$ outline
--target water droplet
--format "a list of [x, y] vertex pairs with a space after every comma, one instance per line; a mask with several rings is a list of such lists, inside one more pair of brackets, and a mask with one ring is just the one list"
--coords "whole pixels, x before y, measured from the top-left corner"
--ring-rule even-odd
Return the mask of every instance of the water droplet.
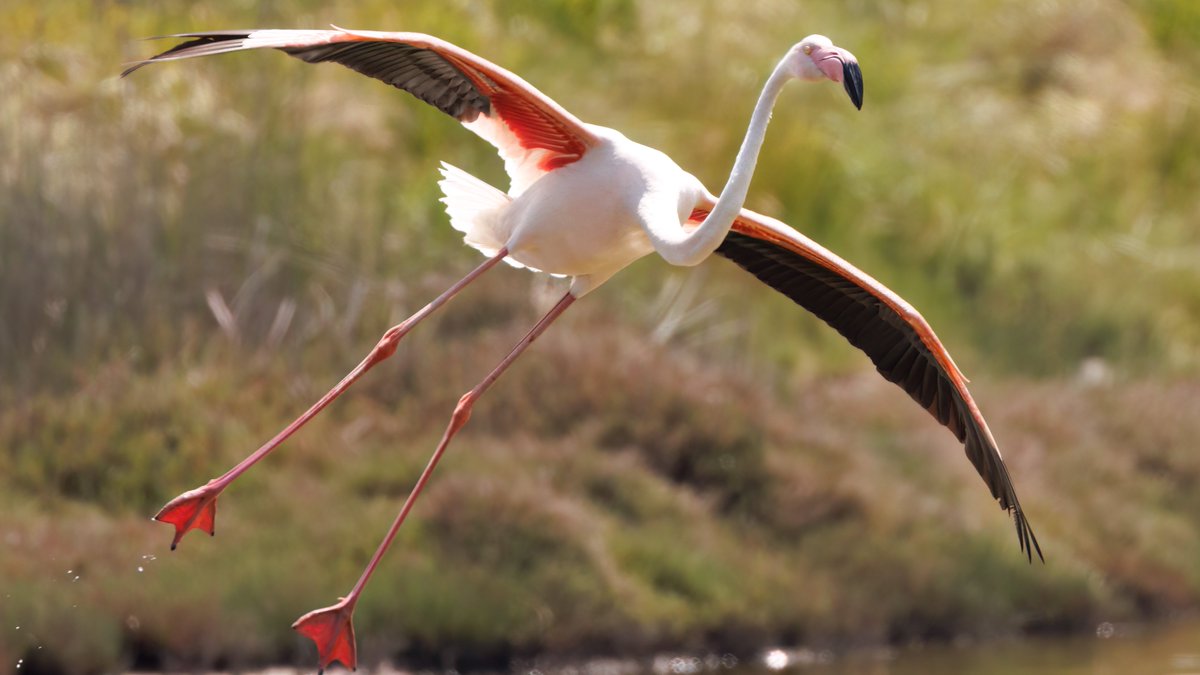
[[144, 567], [139, 565], [136, 570], [140, 573], [141, 573], [144, 571]]
[[15, 628], [15, 630], [20, 630], [21, 626], [20, 625], [16, 625]]
[[73, 579], [72, 578], [72, 582], [76, 582], [80, 579], [80, 575], [75, 575]]
[[16, 668], [19, 669], [22, 667], [23, 663], [23, 659], [18, 659], [18, 660], [16, 664]]
[[768, 652], [764, 658], [764, 662], [767, 667], [772, 670], [780, 670], [784, 668], [788, 665], [790, 660], [788, 656], [783, 650], [776, 649]]

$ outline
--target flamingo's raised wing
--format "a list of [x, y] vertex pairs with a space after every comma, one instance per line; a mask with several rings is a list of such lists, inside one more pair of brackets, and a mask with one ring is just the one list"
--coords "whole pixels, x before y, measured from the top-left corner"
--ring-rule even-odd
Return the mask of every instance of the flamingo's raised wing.
[[261, 48], [275, 48], [311, 63], [334, 61], [408, 92], [453, 117], [497, 148], [512, 180], [511, 195], [516, 196], [544, 173], [574, 162], [598, 141], [582, 122], [518, 76], [474, 54], [435, 37], [417, 33], [335, 30], [268, 30], [185, 33], [168, 37], [190, 39], [160, 54], [129, 67], [123, 76], [149, 63]]
[[[923, 317], [903, 299], [855, 267], [783, 223], [744, 209], [717, 251], [826, 322], [869, 357], [883, 377], [898, 385], [964, 443], [967, 455], [999, 503], [1013, 516], [1022, 552], [1031, 560], [1035, 550], [1041, 559], [1041, 550], [1019, 503], [1012, 481], [990, 430], [966, 386], [966, 380]], [[702, 221], [711, 209], [712, 204], [695, 209], [690, 220]]]

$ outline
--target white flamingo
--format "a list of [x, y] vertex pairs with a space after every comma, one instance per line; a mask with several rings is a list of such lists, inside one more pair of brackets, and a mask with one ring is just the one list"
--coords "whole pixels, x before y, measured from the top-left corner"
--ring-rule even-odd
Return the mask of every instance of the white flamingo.
[[571, 277], [569, 291], [480, 383], [460, 399], [441, 440], [380, 545], [350, 593], [334, 605], [305, 614], [293, 626], [317, 644], [321, 669], [337, 660], [353, 669], [357, 662], [351, 614], [365, 586], [456, 432], [467, 422], [473, 404], [512, 362], [570, 305], [641, 256], [656, 253], [674, 265], [696, 265], [715, 252], [726, 257], [821, 318], [869, 356], [882, 376], [899, 385], [964, 443], [966, 453], [1001, 506], [1013, 516], [1022, 553], [1030, 560], [1039, 549], [995, 442], [956, 365], [924, 319], [909, 304], [881, 284], [785, 224], [742, 208], [774, 103], [789, 79], [841, 82], [854, 105], [861, 108], [864, 87], [856, 58], [821, 35], [810, 35], [789, 49], [770, 75], [760, 95], [730, 176], [718, 199], [661, 151], [634, 142], [611, 129], [582, 122], [516, 75], [455, 45], [424, 34], [335, 29], [329, 30], [270, 30], [203, 32], [172, 36], [188, 40], [125, 71], [125, 75], [148, 63], [261, 48], [275, 48], [311, 63], [333, 61], [406, 91], [456, 119], [497, 148], [512, 182], [507, 193], [443, 163], [441, 187], [452, 226], [488, 259], [407, 320], [388, 330], [367, 357], [308, 411], [224, 475], [169, 502], [154, 518], [175, 526], [172, 549], [189, 529], [213, 532], [216, 498], [235, 478], [274, 449], [371, 368], [391, 355], [407, 332], [499, 261]]

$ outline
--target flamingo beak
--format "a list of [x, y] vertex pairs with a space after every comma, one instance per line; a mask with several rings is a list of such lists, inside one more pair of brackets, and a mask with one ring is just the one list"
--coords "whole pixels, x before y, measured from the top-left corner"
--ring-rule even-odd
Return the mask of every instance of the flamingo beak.
[[862, 106], [864, 93], [862, 74], [856, 57], [847, 50], [837, 47], [815, 50], [811, 56], [818, 67], [830, 80], [842, 83], [853, 104], [860, 110]]
[[843, 62], [843, 85], [852, 102], [860, 111], [863, 103], [863, 82], [861, 70], [856, 60], [851, 59]]
[[841, 83], [846, 89], [846, 94], [850, 94], [850, 100], [858, 110], [863, 110], [863, 69], [858, 67], [858, 61], [845, 61], [841, 68], [842, 76]]

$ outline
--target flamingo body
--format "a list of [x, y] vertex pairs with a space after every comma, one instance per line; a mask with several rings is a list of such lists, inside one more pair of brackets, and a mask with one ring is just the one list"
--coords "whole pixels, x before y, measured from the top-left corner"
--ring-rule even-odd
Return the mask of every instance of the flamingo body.
[[[487, 253], [506, 247], [512, 262], [548, 273], [573, 277], [571, 294], [581, 297], [630, 263], [656, 250], [646, 231], [654, 221], [685, 223], [695, 207], [707, 194], [699, 180], [683, 170], [664, 153], [631, 141], [615, 130], [589, 125], [599, 142], [576, 161], [545, 174], [513, 199], [492, 210], [477, 212], [473, 221], [455, 226], [464, 231], [466, 241]], [[470, 210], [442, 182], [448, 211]]]
[[445, 164], [440, 184], [451, 225], [488, 260], [408, 319], [388, 330], [364, 360], [309, 410], [224, 475], [167, 503], [155, 518], [176, 527], [172, 548], [188, 530], [214, 531], [216, 498], [234, 479], [272, 451], [371, 368], [394, 353], [400, 340], [419, 322], [500, 261], [572, 278], [570, 290], [486, 377], [460, 400], [441, 440], [392, 525], [351, 592], [334, 605], [307, 613], [294, 626], [317, 644], [322, 667], [338, 660], [353, 669], [356, 657], [351, 617], [357, 600], [454, 435], [467, 423], [473, 404], [520, 354], [569, 306], [638, 258], [654, 253], [675, 265], [695, 265], [715, 253], [727, 258], [829, 324], [868, 356], [883, 377], [897, 384], [963, 443], [966, 454], [1000, 506], [1012, 515], [1021, 549], [1028, 559], [1040, 551], [996, 443], [957, 366], [921, 314], [890, 289], [784, 223], [742, 208], [773, 106], [781, 89], [790, 80], [841, 82], [854, 105], [862, 108], [862, 75], [854, 55], [816, 34], [792, 46], [773, 70], [758, 98], [728, 181], [718, 198], [664, 153], [630, 140], [615, 130], [584, 123], [515, 74], [461, 48], [429, 35], [336, 29], [225, 31], [177, 35], [188, 40], [125, 71], [125, 75], [148, 63], [262, 48], [277, 49], [310, 63], [335, 62], [403, 90], [452, 117], [498, 149], [511, 182], [506, 192]]

